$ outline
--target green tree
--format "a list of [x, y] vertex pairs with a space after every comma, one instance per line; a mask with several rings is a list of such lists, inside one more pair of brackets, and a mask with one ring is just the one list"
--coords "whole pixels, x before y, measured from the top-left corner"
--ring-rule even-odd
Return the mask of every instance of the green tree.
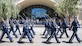
[[0, 17], [6, 18], [7, 17], [11, 18], [10, 17], [12, 16], [16, 18], [19, 12], [19, 11], [16, 7], [13, 1], [14, 0], [0, 0]]
[[69, 17], [69, 24], [70, 22], [70, 17], [71, 17], [77, 13], [78, 12], [78, 8], [76, 7], [78, 3], [79, 0], [64, 0], [61, 4], [60, 3], [58, 7], [57, 5], [55, 9], [58, 9], [56, 10], [59, 15], [63, 14], [64, 15], [68, 17]]

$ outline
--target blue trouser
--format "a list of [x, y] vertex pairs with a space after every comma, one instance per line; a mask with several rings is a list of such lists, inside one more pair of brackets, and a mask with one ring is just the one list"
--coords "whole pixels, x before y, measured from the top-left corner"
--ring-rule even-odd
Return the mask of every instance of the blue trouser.
[[9, 29], [3, 29], [5, 30], [1, 30], [3, 31], [1, 37], [0, 38], [0, 42], [3, 38], [3, 37], [5, 34], [6, 33], [9, 38], [10, 42], [12, 42], [12, 38], [9, 33], [8, 30]]
[[[34, 38], [29, 28], [28, 31], [28, 32], [32, 38]], [[26, 32], [23, 37], [24, 38], [26, 36]], [[23, 32], [24, 32], [24, 31], [23, 30]]]
[[33, 35], [35, 35], [35, 33], [32, 27], [31, 27], [30, 31], [31, 30]]
[[22, 34], [19, 40], [20, 42], [24, 36], [27, 36], [30, 42], [32, 42], [32, 38], [28, 30], [25, 30]]
[[51, 34], [51, 29], [50, 28], [48, 29], [47, 27], [47, 33], [45, 35], [46, 39], [48, 35]]
[[11, 30], [17, 39], [17, 36], [13, 28], [14, 27], [10, 27], [10, 32], [9, 32], [10, 34]]
[[79, 43], [81, 41], [77, 34], [77, 30], [75, 33], [74, 31], [69, 41], [69, 42], [73, 42], [72, 41], [74, 37], [75, 36]]
[[48, 28], [46, 26], [45, 29], [43, 33], [44, 36], [47, 30], [48, 32]]
[[30, 29], [28, 29], [29, 33], [32, 38], [34, 38], [32, 33], [31, 33]]
[[47, 39], [47, 42], [49, 42], [53, 36], [54, 36], [58, 44], [59, 41], [56, 34], [56, 28], [55, 28], [53, 29], [52, 29], [50, 37]]
[[[29, 28], [28, 31], [28, 32], [32, 38], [34, 38], [32, 33], [31, 32]], [[26, 35], [25, 33], [23, 37], [27, 36]], [[23, 30], [23, 32], [24, 32], [24, 31]]]
[[62, 37], [64, 33], [66, 34], [67, 38], [69, 37], [67, 33], [66, 28], [63, 28], [63, 32], [61, 33], [60, 38]]
[[57, 35], [59, 32], [59, 30], [62, 34], [62, 30], [61, 29], [63, 28], [58, 28]]
[[20, 26], [16, 26], [16, 28], [15, 33], [18, 29], [20, 36], [21, 34], [19, 27]]

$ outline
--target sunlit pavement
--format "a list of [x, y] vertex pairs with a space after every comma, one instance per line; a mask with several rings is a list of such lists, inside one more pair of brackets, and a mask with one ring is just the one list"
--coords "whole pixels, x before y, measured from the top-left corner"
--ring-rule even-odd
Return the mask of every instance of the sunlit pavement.
[[[59, 38], [59, 41], [62, 43], [56, 43], [55, 38], [52, 38], [50, 42], [52, 42], [48, 44], [43, 42], [46, 41], [46, 38], [41, 38], [44, 37], [42, 34], [45, 28], [43, 28], [45, 27], [41, 25], [39, 26], [40, 25], [36, 26], [34, 28], [34, 32], [35, 30], [36, 34], [33, 39], [34, 43], [29, 43], [29, 42], [27, 37], [23, 39], [22, 38], [23, 43], [18, 43], [17, 41], [19, 40], [20, 36], [18, 30], [16, 33], [18, 36], [18, 38], [15, 38], [12, 33], [10, 35], [12, 36], [13, 40], [12, 44], [7, 37], [6, 39], [6, 34], [3, 39], [4, 42], [0, 42], [0, 46], [82, 46], [82, 42], [80, 43], [77, 42], [76, 38], [74, 38], [73, 43], [65, 43], [68, 42], [68, 41], [70, 37], [68, 38], [67, 39], [65, 34], [64, 33], [63, 38]], [[79, 28], [78, 31], [78, 35], [81, 40], [82, 40], [82, 28]], [[68, 35], [71, 36], [73, 32], [68, 30], [66, 31], [68, 31]], [[1, 30], [0, 33], [0, 37], [2, 33], [2, 32]], [[22, 33], [22, 27], [20, 28], [21, 30]], [[58, 38], [60, 34], [61, 33], [59, 33]]]

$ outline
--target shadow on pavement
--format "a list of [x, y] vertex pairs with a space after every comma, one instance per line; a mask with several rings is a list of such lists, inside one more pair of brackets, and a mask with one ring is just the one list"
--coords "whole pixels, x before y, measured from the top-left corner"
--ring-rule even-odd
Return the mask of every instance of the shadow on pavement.
[[41, 43], [49, 44], [54, 43], [58, 44], [55, 42], [49, 42], [44, 41]]
[[39, 34], [42, 36], [43, 36], [43, 34]]
[[61, 41], [65, 43], [73, 44], [73, 42], [65, 41]]
[[48, 38], [46, 37], [40, 37], [46, 39]]
[[0, 41], [0, 43], [5, 43], [9, 41], [7, 41]]
[[71, 44], [76, 43], [81, 43], [82, 41], [80, 42], [72, 42], [66, 41], [62, 41], [62, 42]]
[[19, 41], [16, 43], [22, 44], [27, 43], [31, 43], [29, 42]]

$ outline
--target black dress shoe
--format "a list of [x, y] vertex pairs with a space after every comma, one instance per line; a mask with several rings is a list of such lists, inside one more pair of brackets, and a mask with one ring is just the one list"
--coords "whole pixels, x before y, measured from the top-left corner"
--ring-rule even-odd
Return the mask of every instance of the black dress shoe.
[[13, 35], [15, 35], [14, 33]]
[[32, 38], [34, 38], [33, 36]]
[[44, 35], [43, 33], [42, 35]]
[[18, 38], [18, 36], [15, 37]]
[[77, 41], [80, 43], [81, 43], [81, 41]]
[[13, 42], [13, 40], [9, 41], [12, 42]]
[[59, 43], [61, 42], [56, 42]]
[[57, 38], [61, 38], [63, 37], [59, 37]]
[[19, 41], [17, 42], [19, 43], [23, 43], [25, 42]]
[[27, 38], [25, 36], [22, 38]]
[[33, 41], [30, 41], [30, 43], [33, 43]]
[[5, 38], [10, 38], [8, 36]]
[[21, 35], [20, 33], [19, 35]]
[[70, 36], [66, 37], [69, 38], [69, 37]]

